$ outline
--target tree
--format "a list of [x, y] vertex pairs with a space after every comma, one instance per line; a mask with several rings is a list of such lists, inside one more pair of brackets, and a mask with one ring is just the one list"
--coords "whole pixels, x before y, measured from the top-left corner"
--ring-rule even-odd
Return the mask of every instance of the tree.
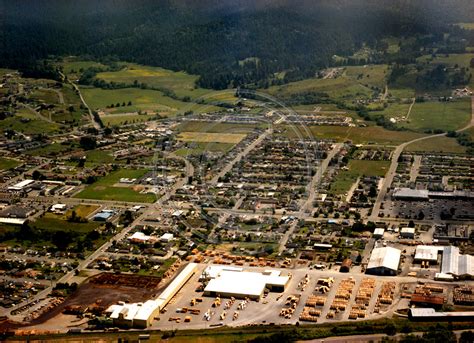
[[415, 227], [415, 224], [413, 220], [410, 220], [408, 224], [408, 227], [413, 228]]
[[54, 233], [52, 237], [52, 242], [58, 249], [58, 250], [62, 251], [66, 250], [66, 249], [72, 241], [73, 240], [72, 235], [71, 233], [63, 230], [59, 230]]
[[80, 143], [79, 141], [81, 148], [83, 148], [85, 150], [91, 150], [96, 148], [97, 144], [95, 137], [89, 136], [83, 136], [82, 138], [81, 136]]
[[43, 180], [45, 178], [43, 174], [37, 170], [34, 170], [32, 174], [32, 178], [35, 180]]

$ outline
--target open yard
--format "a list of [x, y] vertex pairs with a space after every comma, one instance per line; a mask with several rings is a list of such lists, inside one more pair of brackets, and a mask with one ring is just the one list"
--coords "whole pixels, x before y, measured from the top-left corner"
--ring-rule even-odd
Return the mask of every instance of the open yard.
[[[385, 129], [379, 126], [359, 127], [327, 126], [308, 126], [307, 128], [311, 133], [313, 138], [333, 139], [340, 142], [350, 140], [356, 144], [373, 144], [394, 145], [398, 145], [404, 142], [412, 140], [424, 136], [424, 134], [406, 131], [393, 131]], [[296, 127], [280, 126], [284, 130], [282, 134], [290, 138], [294, 138], [298, 137], [297, 132], [301, 133], [305, 132], [305, 129]]]
[[156, 118], [156, 114], [140, 114], [134, 113], [132, 114], [118, 114], [104, 115], [100, 116], [103, 123], [106, 126], [123, 125], [148, 121]]
[[188, 142], [186, 146], [175, 151], [174, 153], [179, 156], [197, 155], [201, 154], [205, 152], [211, 152], [224, 153], [230, 150], [235, 145], [231, 143], [210, 143]]
[[0, 157], [0, 170], [6, 170], [11, 169], [23, 163], [19, 161], [14, 159]]
[[[134, 88], [129, 88], [106, 90], [99, 88], [95, 88], [83, 87], [81, 91], [86, 101], [91, 108], [104, 110], [112, 105], [115, 107], [106, 110], [111, 114], [123, 113], [128, 113], [141, 111], [144, 112], [157, 112], [161, 115], [170, 115], [174, 114], [183, 108], [190, 105], [190, 104], [164, 96], [162, 92], [153, 90]], [[128, 105], [130, 101], [132, 105]]]
[[97, 74], [95, 78], [104, 80], [108, 82], [114, 82], [119, 83], [132, 84], [136, 81], [141, 84], [145, 83], [147, 86], [170, 90], [179, 96], [188, 96], [191, 98], [197, 98], [209, 92], [209, 90], [202, 89], [195, 87], [195, 82], [199, 76], [188, 74], [184, 72], [177, 72], [157, 67], [145, 66], [136, 64], [128, 63], [122, 70], [110, 72], [102, 72]]
[[193, 121], [191, 122], [183, 122], [176, 128], [180, 132], [195, 132], [218, 133], [240, 133], [245, 134], [255, 130], [253, 129], [259, 125], [251, 124], [222, 123], [213, 122]]
[[466, 153], [466, 147], [460, 145], [455, 138], [443, 137], [435, 137], [416, 142], [407, 146], [405, 150], [408, 151], [433, 152], [452, 153], [461, 154]]
[[342, 170], [337, 176], [335, 180], [331, 185], [330, 192], [334, 194], [342, 194], [346, 193], [350, 189], [353, 184], [359, 177], [368, 176], [384, 176], [388, 169], [390, 165], [390, 161], [378, 161], [356, 160], [351, 160], [348, 165], [349, 170]]
[[388, 66], [384, 64], [380, 65], [376, 65], [354, 66], [349, 66], [345, 68], [344, 76], [346, 76], [368, 87], [377, 87], [381, 89], [385, 86], [388, 73]]
[[240, 142], [241, 140], [245, 138], [246, 134], [226, 133], [221, 133], [199, 132], [181, 132], [178, 136], [178, 140], [189, 142], [194, 142], [209, 143], [213, 142], [218, 143], [227, 143], [236, 144]]
[[156, 201], [156, 195], [147, 193], [140, 193], [142, 186], [130, 187], [115, 186], [115, 184], [119, 182], [120, 178], [139, 178], [145, 175], [149, 171], [144, 169], [137, 170], [121, 169], [111, 173], [92, 184], [87, 186], [85, 189], [74, 197], [78, 198], [121, 201], [138, 202], [146, 202], [150, 203]]
[[413, 107], [408, 121], [404, 123], [400, 123], [399, 126], [418, 131], [432, 130], [439, 129], [446, 131], [455, 130], [464, 127], [469, 123], [471, 116], [471, 100], [467, 98], [446, 102], [435, 101], [415, 103]]
[[83, 205], [78, 205], [67, 211], [65, 215], [66, 218], [70, 216], [72, 213], [72, 211], [75, 211], [77, 217], [86, 218], [99, 208], [99, 206], [97, 205], [87, 205], [81, 204]]

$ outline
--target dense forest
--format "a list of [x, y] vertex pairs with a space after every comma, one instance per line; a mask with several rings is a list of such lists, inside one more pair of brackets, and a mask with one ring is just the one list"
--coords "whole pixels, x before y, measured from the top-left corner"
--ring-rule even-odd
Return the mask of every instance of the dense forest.
[[[161, 0], [138, 0], [134, 1], [118, 0], [28, 0], [18, 1], [0, 0], [0, 66], [22, 69], [27, 74], [45, 73], [49, 78], [54, 71], [40, 61], [50, 56], [79, 55], [101, 60], [121, 60], [185, 71], [200, 75], [198, 83], [202, 87], [220, 89], [232, 86], [253, 84], [260, 87], [277, 82], [287, 82], [315, 75], [318, 69], [336, 64], [332, 56], [350, 56], [364, 44], [379, 51], [370, 61], [349, 60], [350, 63], [382, 62], [407, 63], [432, 46], [441, 46], [447, 52], [461, 51], [474, 40], [470, 32], [451, 25], [455, 21], [472, 21], [473, 2], [468, 0], [324, 0], [320, 1], [298, 0]], [[397, 54], [387, 55], [382, 39], [389, 36], [416, 38], [403, 46]], [[443, 41], [445, 32], [454, 33], [455, 40]], [[286, 71], [284, 79], [275, 79], [275, 73]]]

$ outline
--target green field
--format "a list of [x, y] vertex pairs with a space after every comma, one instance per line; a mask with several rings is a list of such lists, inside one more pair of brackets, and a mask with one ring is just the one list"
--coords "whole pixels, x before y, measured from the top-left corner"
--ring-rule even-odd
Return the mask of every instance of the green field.
[[99, 205], [87, 205], [81, 204], [83, 205], [78, 205], [71, 209], [66, 212], [65, 217], [69, 217], [72, 213], [72, 211], [75, 211], [77, 216], [82, 218], [86, 218], [100, 207]]
[[117, 163], [114, 158], [110, 153], [110, 152], [102, 150], [90, 150], [85, 153], [86, 159], [86, 165], [87, 163], [94, 164], [98, 164]]
[[205, 152], [224, 153], [230, 150], [235, 145], [228, 143], [205, 143], [191, 142], [186, 144], [186, 146], [175, 151], [174, 153], [179, 156], [185, 157], [189, 155], [199, 155]]
[[434, 58], [430, 55], [424, 55], [418, 58], [417, 57], [417, 61], [422, 62], [429, 62], [435, 65], [440, 64], [444, 64], [453, 67], [457, 64], [459, 67], [463, 67], [470, 68], [470, 62], [473, 57], [472, 54], [466, 53], [464, 54], [448, 54], [447, 56], [444, 54], [438, 54]]
[[413, 143], [409, 145], [405, 148], [406, 151], [425, 152], [432, 152], [449, 153], [462, 154], [466, 153], [466, 147], [462, 146], [457, 142], [455, 138], [443, 137], [435, 137]]
[[101, 119], [105, 126], [124, 125], [134, 123], [138, 123], [147, 121], [157, 117], [153, 114], [141, 114], [143, 115], [135, 114], [113, 114], [111, 115], [101, 115]]
[[368, 113], [372, 116], [371, 117], [379, 115], [383, 115], [384, 117], [391, 118], [397, 118], [406, 117], [410, 104], [408, 103], [389, 103], [387, 108], [381, 111], [372, 111]]
[[240, 142], [241, 140], [245, 138], [245, 134], [229, 133], [221, 133], [199, 132], [181, 132], [178, 136], [178, 140], [188, 142], [192, 142], [213, 143], [211, 142], [220, 143], [225, 143], [236, 144]]
[[113, 186], [118, 182], [120, 178], [139, 178], [145, 175], [149, 171], [142, 169], [138, 170], [122, 169], [113, 172], [106, 176], [101, 178], [93, 184], [87, 186], [85, 189], [75, 196], [77, 198], [120, 201], [139, 202], [146, 202], [150, 203], [156, 201], [156, 195], [139, 193], [138, 189], [136, 190], [130, 187], [121, 187]]
[[95, 78], [111, 82], [130, 84], [132, 84], [136, 81], [141, 84], [145, 82], [148, 86], [171, 90], [178, 96], [188, 96], [191, 98], [197, 98], [209, 92], [209, 90], [198, 88], [194, 85], [199, 76], [188, 74], [184, 72], [177, 72], [157, 67], [146, 66], [129, 63], [121, 70], [112, 72], [102, 72], [97, 74]]
[[14, 159], [0, 157], [0, 170], [6, 170], [14, 168], [22, 164], [23, 163], [19, 161]]
[[[372, 144], [397, 145], [424, 136], [424, 134], [405, 131], [394, 131], [385, 129], [379, 126], [359, 127], [325, 126], [310, 126], [306, 128], [312, 134], [312, 138], [333, 139], [336, 141], [341, 142], [349, 140], [356, 144]], [[304, 128], [292, 127], [282, 125], [277, 127], [283, 130], [282, 134], [289, 138], [297, 138], [299, 133], [306, 137]]]
[[324, 93], [334, 100], [351, 100], [355, 97], [360, 98], [370, 98], [373, 92], [370, 88], [364, 86], [356, 80], [349, 77], [342, 76], [334, 79], [324, 79], [312, 78], [289, 83], [281, 86], [274, 86], [262, 91], [284, 101], [299, 93], [305, 93], [309, 92], [318, 93]]
[[440, 129], [446, 131], [455, 130], [464, 127], [469, 123], [471, 116], [471, 100], [468, 98], [447, 102], [441, 102], [435, 101], [415, 103], [413, 107], [409, 118], [407, 122], [400, 123], [399, 126], [418, 131]]
[[330, 193], [335, 194], [343, 194], [349, 191], [354, 182], [360, 177], [367, 176], [384, 176], [388, 170], [390, 165], [390, 161], [377, 161], [355, 160], [351, 160], [348, 165], [349, 170], [344, 170], [340, 171], [336, 177], [335, 181], [331, 184]]
[[47, 146], [30, 150], [25, 152], [26, 154], [36, 156], [57, 156], [66, 152], [69, 152], [75, 150], [74, 146], [69, 145], [65, 145], [58, 143], [51, 143], [53, 144], [48, 144]]
[[[126, 113], [142, 111], [143, 112], [158, 112], [162, 115], [172, 115], [184, 108], [191, 106], [191, 104], [187, 103], [164, 96], [162, 92], [153, 90], [148, 90], [136, 88], [125, 88], [121, 89], [107, 90], [96, 88], [82, 87], [81, 91], [88, 105], [94, 109], [104, 109], [111, 105], [122, 104], [125, 102], [126, 106], [114, 107], [107, 111], [111, 113]], [[127, 106], [129, 101], [133, 102], [131, 106]]]
[[8, 117], [0, 121], [0, 129], [4, 130], [9, 129], [21, 132], [27, 134], [35, 134], [44, 133], [46, 134], [57, 133], [61, 127], [57, 124], [48, 122], [45, 120], [41, 119], [37, 116], [30, 110], [26, 108], [20, 108], [15, 112], [14, 116]]
[[51, 213], [46, 213], [43, 217], [36, 219], [31, 225], [36, 227], [40, 229], [52, 231], [62, 230], [67, 231], [73, 231], [79, 233], [87, 233], [97, 228], [101, 223], [92, 221], [84, 223], [80, 223], [70, 222], [62, 218], [62, 216]]
[[344, 75], [358, 82], [367, 87], [371, 87], [373, 86], [382, 89], [386, 86], [386, 80], [388, 72], [388, 66], [384, 64], [382, 65], [353, 66], [345, 67]]
[[63, 68], [63, 70], [65, 74], [71, 74], [74, 70], [76, 74], [80, 72], [80, 69], [85, 70], [89, 68], [94, 67], [106, 68], [106, 66], [98, 62], [92, 61], [86, 61], [78, 60], [74, 58], [67, 58], [60, 64]]
[[225, 123], [194, 121], [188, 122], [183, 122], [177, 127], [177, 131], [182, 132], [198, 132], [221, 133], [249, 133], [253, 131], [257, 125], [251, 124], [245, 124]]
[[415, 90], [412, 88], [405, 88], [389, 87], [389, 96], [394, 98], [401, 99], [405, 99], [414, 98], [415, 96]]

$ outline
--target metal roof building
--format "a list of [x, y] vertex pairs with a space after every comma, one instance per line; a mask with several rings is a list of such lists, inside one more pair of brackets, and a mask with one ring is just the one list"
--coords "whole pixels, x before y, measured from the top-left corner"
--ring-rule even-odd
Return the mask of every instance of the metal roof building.
[[454, 246], [448, 246], [444, 248], [441, 269], [441, 273], [445, 274], [449, 274], [454, 276], [458, 278], [474, 278], [474, 256], [468, 255], [464, 255], [460, 254], [459, 248]]
[[432, 308], [411, 308], [409, 311], [409, 318], [413, 320], [419, 320], [424, 321], [428, 320], [451, 321], [474, 321], [474, 311], [462, 312], [437, 312]]
[[373, 249], [366, 271], [367, 274], [382, 275], [396, 275], [398, 270], [401, 255], [401, 251], [395, 248], [389, 247], [381, 247]]
[[441, 246], [436, 246], [418, 245], [416, 248], [414, 258], [415, 262], [424, 261], [428, 261], [431, 263], [437, 263], [438, 259], [438, 255], [443, 252], [445, 247]]

